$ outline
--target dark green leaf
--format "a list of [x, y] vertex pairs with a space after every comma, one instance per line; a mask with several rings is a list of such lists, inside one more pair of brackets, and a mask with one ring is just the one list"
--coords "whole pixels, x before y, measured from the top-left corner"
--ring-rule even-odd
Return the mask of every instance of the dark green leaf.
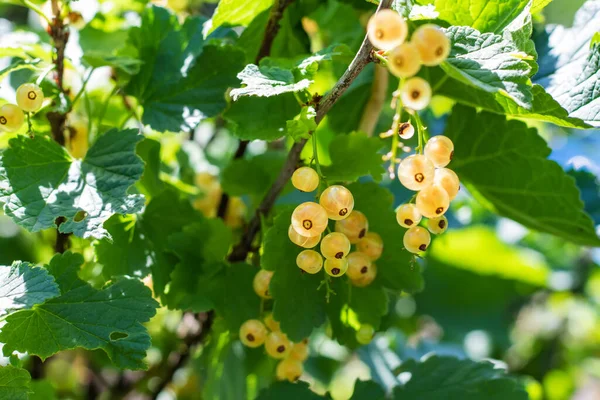
[[27, 370], [8, 365], [6, 366], [0, 366], [0, 400], [28, 400], [31, 392], [30, 385], [31, 378]]
[[382, 156], [379, 152], [382, 148], [384, 144], [378, 137], [369, 137], [365, 134], [360, 132], [354, 132], [349, 134], [336, 136], [330, 144], [329, 149], [332, 165], [323, 167], [323, 173], [329, 181], [356, 181], [360, 176], [371, 175], [375, 181], [380, 182], [385, 171], [383, 164]]
[[381, 387], [377, 383], [373, 381], [368, 381], [356, 380], [353, 394], [350, 400], [385, 400], [385, 393]]
[[284, 382], [277, 382], [273, 384], [259, 393], [257, 400], [279, 400], [283, 399], [288, 400], [315, 400], [329, 398], [320, 396], [310, 390], [307, 383], [303, 382], [291, 383], [286, 381]]

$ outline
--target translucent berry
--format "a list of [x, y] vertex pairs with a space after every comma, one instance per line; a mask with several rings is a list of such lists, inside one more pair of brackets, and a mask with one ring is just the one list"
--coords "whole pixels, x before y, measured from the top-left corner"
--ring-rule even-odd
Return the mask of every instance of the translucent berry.
[[420, 56], [418, 50], [415, 45], [409, 42], [405, 42], [391, 50], [388, 55], [388, 60], [387, 64], [390, 71], [395, 76], [403, 78], [408, 78], [414, 76], [421, 68]]
[[412, 253], [418, 253], [426, 250], [431, 242], [431, 237], [428, 231], [424, 228], [419, 226], [415, 226], [406, 231], [403, 238], [403, 242], [404, 248], [408, 251]]
[[346, 257], [350, 251], [351, 244], [347, 236], [342, 233], [336, 232], [332, 232], [324, 237], [321, 242], [320, 246], [321, 254], [326, 258], [336, 258], [340, 259]]
[[73, 157], [79, 159], [83, 159], [87, 153], [89, 148], [88, 125], [87, 121], [80, 119], [76, 119], [69, 122], [67, 129], [67, 136], [66, 134], [67, 141], [66, 146]]
[[324, 267], [327, 274], [334, 277], [339, 277], [345, 274], [348, 268], [348, 262], [347, 258], [338, 259], [336, 258], [325, 259]]
[[368, 232], [363, 238], [359, 240], [357, 244], [356, 243], [357, 250], [365, 254], [371, 258], [371, 260], [375, 261], [380, 258], [383, 251], [384, 244], [382, 239], [380, 235], [374, 232]]
[[362, 324], [359, 329], [356, 333], [356, 339], [358, 343], [365, 345], [371, 342], [372, 339], [375, 333], [375, 329], [371, 325], [367, 324]]
[[366, 254], [356, 251], [349, 254], [347, 258], [348, 262], [348, 268], [347, 273], [348, 277], [352, 280], [358, 280], [368, 273], [371, 268], [372, 264], [372, 260]]
[[292, 344], [289, 340], [286, 335], [281, 332], [273, 331], [267, 335], [265, 342], [265, 349], [268, 355], [276, 359], [282, 359], [287, 357], [291, 349]]
[[427, 66], [434, 66], [439, 64], [445, 60], [449, 55], [451, 46], [450, 41], [444, 33], [438, 26], [431, 24], [421, 25], [413, 34], [411, 41], [415, 44], [420, 54], [421, 62]]
[[326, 210], [329, 218], [333, 220], [341, 220], [347, 218], [354, 208], [354, 199], [352, 194], [346, 187], [339, 185], [332, 185], [325, 189], [321, 195], [319, 201], [320, 205]]
[[407, 25], [403, 17], [398, 12], [388, 9], [384, 9], [373, 15], [370, 19], [367, 26], [367, 34], [370, 41], [373, 45], [375, 47], [382, 50], [390, 50], [400, 45], [405, 41], [408, 31]]
[[448, 194], [450, 201], [454, 199], [458, 193], [460, 188], [460, 182], [457, 174], [453, 171], [447, 168], [440, 168], [436, 169], [434, 177], [434, 184], [439, 185], [445, 189]]
[[240, 328], [239, 334], [241, 342], [246, 346], [253, 348], [259, 347], [264, 343], [267, 336], [267, 329], [261, 321], [255, 319], [251, 319], [243, 323]]
[[449, 196], [445, 189], [442, 186], [434, 184], [422, 190], [417, 194], [416, 201], [416, 206], [422, 215], [428, 218], [433, 218], [441, 216], [447, 211], [450, 201]]
[[295, 231], [302, 236], [309, 237], [319, 236], [326, 228], [328, 223], [328, 218], [326, 210], [319, 204], [312, 202], [305, 202], [296, 207], [291, 218], [292, 225]]
[[449, 164], [452, 159], [454, 148], [453, 142], [449, 138], [445, 136], [439, 135], [440, 136], [435, 136], [428, 140], [425, 146], [424, 150], [424, 154], [435, 166], [439, 168], [444, 167]]
[[288, 230], [288, 236], [291, 242], [295, 244], [304, 248], [313, 248], [319, 243], [321, 239], [321, 235], [316, 236], [312, 237], [306, 237], [298, 234], [291, 224]]
[[336, 221], [335, 226], [335, 231], [345, 234], [351, 243], [355, 244], [367, 233], [368, 229], [368, 221], [365, 215], [359, 211], [354, 210], [350, 214], [345, 220]]
[[407, 203], [409, 204], [404, 204], [399, 207], [396, 212], [396, 218], [399, 225], [405, 228], [410, 228], [410, 227], [418, 225], [422, 218], [422, 216], [417, 207], [411, 203]]
[[247, 209], [246, 205], [243, 200], [239, 197], [231, 196], [229, 202], [224, 220], [226, 225], [232, 228], [237, 228], [241, 227], [244, 223], [246, 215]]
[[25, 117], [21, 109], [15, 105], [11, 104], [5, 104], [0, 107], [0, 128], [7, 132], [13, 132], [19, 129], [23, 124], [25, 120]]
[[30, 112], [37, 112], [41, 108], [44, 99], [44, 95], [40, 87], [34, 84], [28, 83], [20, 85], [16, 92], [16, 96], [17, 104], [23, 111]]
[[309, 167], [303, 167], [296, 169], [291, 178], [293, 186], [297, 189], [304, 192], [311, 192], [315, 190], [319, 184], [319, 177], [316, 171]]
[[280, 323], [275, 320], [272, 313], [268, 313], [264, 318], [264, 323], [269, 330], [275, 332], [280, 331]]
[[405, 140], [409, 139], [413, 137], [415, 132], [414, 128], [410, 122], [404, 122], [399, 125], [398, 132], [399, 137]]
[[434, 179], [435, 168], [429, 159], [422, 155], [415, 154], [403, 159], [398, 168], [398, 178], [400, 181], [407, 189], [415, 191], [421, 190], [431, 185]]
[[253, 288], [256, 294], [260, 297], [266, 299], [270, 299], [271, 297], [269, 290], [269, 286], [271, 279], [273, 275], [273, 271], [269, 271], [261, 269], [256, 274], [253, 281]]
[[299, 343], [294, 343], [291, 350], [289, 357], [301, 362], [306, 360], [308, 358], [309, 354], [309, 350], [308, 343], [306, 342], [301, 342]]
[[298, 267], [307, 273], [311, 274], [315, 274], [320, 271], [323, 265], [323, 259], [321, 255], [317, 252], [313, 250], [304, 250], [297, 255], [296, 261]]
[[446, 231], [448, 227], [448, 221], [446, 217], [442, 216], [440, 217], [428, 219], [427, 223], [427, 227], [430, 232], [434, 234], [440, 234]]
[[373, 282], [377, 275], [377, 268], [376, 264], [372, 263], [370, 268], [361, 277], [357, 279], [351, 279], [351, 283], [355, 286], [359, 287], [363, 287], [367, 286]]
[[276, 375], [277, 379], [282, 381], [287, 380], [291, 382], [295, 382], [299, 379], [303, 372], [303, 367], [302, 362], [297, 360], [293, 358], [288, 358], [281, 361], [277, 364], [276, 371]]
[[432, 91], [428, 81], [418, 77], [414, 77], [407, 80], [403, 85], [400, 92], [401, 99], [404, 106], [413, 110], [423, 110], [429, 103], [432, 96]]

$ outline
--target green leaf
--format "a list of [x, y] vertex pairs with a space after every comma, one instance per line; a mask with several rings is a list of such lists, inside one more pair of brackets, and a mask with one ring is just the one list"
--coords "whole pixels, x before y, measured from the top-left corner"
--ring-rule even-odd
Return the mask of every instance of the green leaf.
[[469, 360], [461, 360], [451, 357], [434, 356], [422, 361], [408, 360], [402, 363], [400, 372], [409, 372], [411, 376], [407, 383], [394, 389], [394, 399], [411, 400], [436, 400], [442, 398], [452, 399], [471, 400], [487, 399], [492, 400], [527, 400], [529, 397], [522, 384], [506, 375], [504, 370], [495, 368], [494, 364], [487, 362], [476, 362]]
[[551, 0], [533, 0], [531, 11], [532, 14], [536, 14], [540, 12], [548, 5], [553, 1]]
[[30, 383], [31, 379], [28, 371], [24, 369], [15, 367], [10, 365], [0, 367], [0, 400], [28, 400], [30, 392], [31, 394]]
[[473, 86], [491, 93], [498, 93], [514, 100], [519, 106], [529, 109], [532, 101], [531, 86], [528, 76], [531, 72], [531, 66], [522, 58], [527, 56], [520, 52], [512, 43], [493, 33], [481, 33], [472, 28], [461, 26], [452, 26], [445, 31], [452, 43], [451, 53], [446, 61], [441, 64], [442, 69], [451, 77], [466, 84]]
[[143, 187], [143, 193], [152, 196], [159, 194], [166, 186], [160, 178], [160, 166], [161, 162], [160, 157], [161, 144], [158, 141], [146, 138], [138, 144], [136, 149], [137, 153], [145, 163], [144, 172], [139, 181], [139, 185]]
[[274, 0], [256, 0], [248, 3], [246, 0], [221, 0], [213, 16], [212, 22], [211, 31], [222, 25], [237, 26], [237, 25], [248, 26], [257, 15], [271, 6]]
[[452, 139], [455, 145], [454, 157], [450, 166], [467, 185], [470, 191], [489, 208], [530, 228], [553, 234], [583, 245], [600, 245], [600, 239], [596, 236], [592, 220], [583, 210], [583, 201], [573, 179], [566, 174], [556, 162], [547, 159], [550, 151], [543, 139], [537, 135], [536, 130], [519, 121], [507, 120], [501, 116], [484, 112], [476, 113], [474, 109], [458, 105], [454, 109], [446, 127], [446, 135]]
[[242, 88], [238, 88], [231, 91], [231, 95], [234, 101], [243, 96], [254, 96], [267, 97], [280, 95], [284, 93], [291, 93], [306, 90], [312, 81], [308, 79], [303, 79], [296, 83], [292, 71], [275, 67], [259, 67], [253, 64], [249, 64], [236, 76], [241, 80]]
[[78, 278], [77, 273], [84, 260], [82, 254], [66, 252], [55, 256], [47, 267], [50, 273], [55, 277], [61, 292], [60, 296], [38, 305], [33, 310], [21, 310], [9, 315], [0, 333], [0, 341], [4, 343], [3, 352], [8, 357], [13, 351], [26, 352], [36, 355], [44, 359], [60, 351], [81, 347], [87, 349], [103, 349], [118, 368], [138, 369], [145, 368], [144, 358], [150, 345], [150, 337], [142, 323], [147, 322], [156, 312], [158, 304], [151, 296], [150, 290], [139, 280], [127, 278], [116, 279], [113, 283], [98, 290]]
[[17, 58], [13, 58], [9, 65], [4, 68], [0, 70], [0, 80], [3, 80], [13, 72], [18, 71], [24, 69], [29, 69], [33, 70], [36, 69], [36, 65], [40, 64], [43, 61], [39, 58], [29, 59]]
[[82, 61], [87, 65], [94, 68], [104, 67], [108, 66], [126, 74], [133, 75], [137, 74], [142, 66], [143, 62], [133, 57], [122, 55], [114, 55], [101, 52], [87, 51], [82, 57]]
[[356, 181], [360, 176], [371, 175], [375, 181], [380, 182], [385, 171], [383, 165], [382, 156], [379, 152], [384, 146], [384, 142], [377, 137], [369, 137], [365, 134], [361, 132], [354, 132], [349, 134], [336, 136], [330, 144], [329, 149], [332, 165], [323, 167], [322, 170], [327, 179], [331, 181]]
[[55, 389], [52, 383], [49, 379], [43, 379], [41, 380], [35, 380], [30, 382], [30, 387], [32, 392], [29, 396], [29, 400], [59, 400]]
[[302, 107], [301, 113], [292, 120], [288, 120], [286, 123], [286, 130], [292, 139], [297, 142], [301, 140], [310, 138], [311, 133], [316, 130], [317, 126], [315, 121], [316, 113], [314, 107], [310, 106]]
[[329, 398], [320, 396], [310, 390], [309, 385], [305, 382], [290, 383], [290, 382], [285, 381], [283, 382], [276, 382], [267, 388], [262, 390], [258, 395], [257, 400], [279, 400], [283, 399], [290, 400], [315, 400]]
[[12, 266], [0, 266], [0, 315], [12, 312], [21, 309], [28, 309], [51, 298], [58, 296], [60, 293], [54, 279], [45, 269], [34, 266], [27, 262], [15, 261]]
[[385, 393], [381, 387], [375, 382], [370, 380], [368, 381], [359, 380], [357, 379], [354, 387], [354, 391], [352, 395], [351, 400], [385, 400]]
[[135, 153], [135, 145], [143, 138], [136, 130], [130, 129], [121, 131], [113, 129], [98, 138], [89, 150], [82, 161], [73, 159], [58, 143], [47, 137], [37, 136], [33, 138], [23, 135], [15, 137], [9, 141], [9, 148], [4, 151], [0, 171], [3, 180], [0, 184], [0, 194], [5, 203], [4, 210], [15, 222], [33, 232], [57, 226], [60, 232], [71, 233], [84, 238], [110, 238], [109, 233], [103, 228], [103, 224], [113, 213], [130, 214], [141, 210], [144, 204], [144, 198], [140, 195], [127, 194], [127, 190], [139, 179], [143, 171], [143, 162]]

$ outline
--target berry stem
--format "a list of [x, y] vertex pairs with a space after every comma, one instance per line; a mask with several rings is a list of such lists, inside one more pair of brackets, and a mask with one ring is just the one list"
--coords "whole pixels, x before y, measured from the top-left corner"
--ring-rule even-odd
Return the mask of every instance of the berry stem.
[[321, 281], [317, 289], [318, 290], [320, 290], [323, 285], [326, 289], [326, 293], [325, 298], [326, 296], [326, 302], [329, 303], [331, 294], [335, 295], [336, 294], [334, 290], [330, 288], [330, 281], [331, 277], [326, 273], [324, 271], [324, 274], [325, 278]]
[[28, 131], [27, 133], [31, 136], [33, 133], [33, 131], [31, 119], [31, 113], [29, 112], [26, 113], [27, 119]]
[[28, 0], [20, 0], [21, 4], [26, 7], [38, 14], [41, 17], [51, 26], [52, 22], [48, 16], [37, 6], [30, 1]]
[[376, 61], [377, 62], [384, 66], [387, 66], [387, 60], [381, 53], [380, 55], [378, 51], [373, 50], [372, 52], [372, 56]]
[[395, 110], [395, 114], [393, 118], [393, 122], [391, 130], [392, 132], [392, 146], [390, 159], [389, 174], [391, 179], [395, 178], [395, 168], [398, 149], [399, 138], [398, 131], [400, 125], [402, 113], [402, 102], [400, 96], [400, 91], [405, 79], [401, 79], [400, 78], [397, 90], [394, 92]]
[[70, 112], [73, 108], [76, 103], [84, 93], [88, 83], [95, 69], [96, 68], [91, 68], [89, 72], [83, 82], [81, 88], [74, 98], [71, 103], [68, 111], [66, 112]]
[[422, 154], [423, 154], [425, 140], [424, 137], [424, 127], [419, 115], [417, 111], [415, 111], [413, 115], [417, 128], [418, 141], [418, 145], [416, 149], [415, 149], [417, 153]]

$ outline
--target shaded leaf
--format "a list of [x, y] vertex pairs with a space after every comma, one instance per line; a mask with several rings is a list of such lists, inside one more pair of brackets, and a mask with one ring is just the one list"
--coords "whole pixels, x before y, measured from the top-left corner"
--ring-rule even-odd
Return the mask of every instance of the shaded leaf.
[[15, 261], [12, 266], [0, 266], [0, 315], [15, 311], [21, 309], [28, 309], [51, 298], [58, 296], [60, 293], [54, 279], [45, 269], [34, 266], [27, 262]]
[[354, 132], [349, 134], [336, 136], [330, 144], [329, 149], [332, 165], [323, 167], [322, 170], [327, 179], [331, 181], [356, 181], [360, 176], [371, 175], [375, 181], [380, 182], [385, 171], [383, 164], [382, 155], [378, 152], [384, 147], [384, 142], [376, 137], [369, 137], [365, 134], [361, 132]]

